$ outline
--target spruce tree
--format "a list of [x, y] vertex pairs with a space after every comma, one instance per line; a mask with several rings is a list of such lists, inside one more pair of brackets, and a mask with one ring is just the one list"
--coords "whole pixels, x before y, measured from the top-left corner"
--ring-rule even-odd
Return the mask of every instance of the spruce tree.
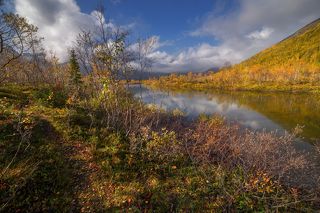
[[70, 86], [76, 88], [78, 90], [80, 87], [82, 83], [81, 79], [81, 75], [79, 63], [78, 63], [76, 55], [74, 50], [72, 49], [70, 52], [69, 68], [70, 72]]

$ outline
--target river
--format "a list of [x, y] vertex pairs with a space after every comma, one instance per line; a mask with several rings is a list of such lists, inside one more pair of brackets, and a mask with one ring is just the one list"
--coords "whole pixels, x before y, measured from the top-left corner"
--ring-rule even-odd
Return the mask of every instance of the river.
[[169, 111], [177, 109], [183, 112], [190, 119], [196, 119], [200, 114], [217, 115], [224, 117], [228, 123], [236, 123], [243, 127], [254, 130], [261, 131], [276, 131], [280, 134], [286, 131], [290, 131], [298, 125], [303, 126], [303, 132], [301, 135], [304, 140], [313, 143], [320, 143], [320, 95], [307, 94], [303, 94], [260, 92], [223, 92], [213, 91], [207, 92], [185, 91], [182, 92], [154, 90], [142, 85], [131, 85], [130, 90], [134, 96], [141, 99], [145, 104], [154, 104], [163, 109]]

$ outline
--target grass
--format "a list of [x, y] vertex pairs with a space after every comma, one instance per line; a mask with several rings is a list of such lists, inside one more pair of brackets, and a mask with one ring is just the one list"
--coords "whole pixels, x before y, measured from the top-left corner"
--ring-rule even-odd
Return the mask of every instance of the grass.
[[[28, 103], [17, 98], [1, 98], [0, 135], [1, 156], [0, 203], [1, 210], [8, 212], [24, 211], [35, 212], [39, 211], [110, 212], [120, 212], [125, 211], [138, 212], [233, 211], [311, 211], [320, 207], [316, 187], [312, 191], [279, 176], [280, 171], [289, 176], [304, 168], [304, 159], [292, 149], [291, 144], [294, 134], [281, 138], [268, 133], [243, 133], [235, 126], [228, 126], [219, 118], [202, 117], [195, 123], [185, 123], [182, 115], [178, 113], [171, 114], [148, 108], [124, 93], [120, 97], [110, 93], [88, 100], [69, 100], [54, 102], [50, 100], [55, 97], [60, 101], [64, 96], [54, 95], [60, 91], [46, 93], [47, 89], [16, 89], [16, 97], [26, 93]], [[102, 98], [108, 98], [109, 102], [105, 102]], [[58, 106], [54, 103], [67, 103]]]
[[[1, 177], [1, 210], [8, 211], [13, 208], [17, 211], [19, 210], [30, 211], [47, 211], [54, 208], [63, 209], [68, 209], [68, 204], [71, 200], [70, 190], [71, 178], [69, 175], [70, 171], [66, 163], [66, 157], [62, 152], [56, 133], [50, 123], [46, 120], [33, 114], [26, 113], [26, 114], [14, 110], [9, 113], [17, 113], [1, 119], [5, 124], [1, 124], [1, 146], [3, 149], [1, 156], [1, 166], [2, 170]], [[7, 170], [2, 169], [8, 166], [11, 160], [13, 162]]]

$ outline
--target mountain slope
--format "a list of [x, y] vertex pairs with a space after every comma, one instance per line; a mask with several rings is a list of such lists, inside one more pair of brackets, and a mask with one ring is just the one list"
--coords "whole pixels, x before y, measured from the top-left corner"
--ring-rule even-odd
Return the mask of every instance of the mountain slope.
[[184, 76], [182, 75], [178, 76], [174, 75], [166, 77], [162, 77], [158, 80], [149, 80], [144, 83], [154, 86], [165, 87], [176, 89], [209, 90], [212, 89], [238, 90], [257, 90], [290, 91], [298, 92], [307, 91], [320, 92], [320, 20], [319, 18], [278, 43], [264, 50], [239, 64], [226, 68], [222, 68], [219, 72], [202, 75]]
[[287, 38], [269, 48], [264, 50], [245, 61], [228, 69], [224, 70], [212, 78], [225, 81], [225, 83], [233, 84], [235, 81], [245, 83], [278, 83], [291, 84], [314, 83], [318, 83], [320, 79], [320, 19], [317, 20], [309, 24]]
[[247, 60], [241, 63], [242, 66], [247, 66], [247, 67], [255, 65], [261, 65], [265, 67], [270, 67], [282, 65], [286, 65], [289, 63], [297, 61], [302, 61], [308, 64], [319, 65], [320, 61], [320, 18], [299, 30], [295, 33], [284, 40], [273, 46], [261, 52]]

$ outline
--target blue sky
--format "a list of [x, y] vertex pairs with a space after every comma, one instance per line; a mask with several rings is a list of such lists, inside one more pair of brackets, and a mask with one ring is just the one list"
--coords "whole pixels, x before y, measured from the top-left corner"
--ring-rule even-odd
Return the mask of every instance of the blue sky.
[[[206, 36], [196, 38], [188, 36], [188, 35], [199, 22], [203, 15], [210, 12], [214, 6], [213, 0], [186, 0], [164, 0], [160, 1], [148, 0], [140, 0], [136, 1], [132, 0], [109, 0], [104, 2], [107, 17], [120, 25], [127, 25], [135, 22], [135, 28], [132, 33], [136, 36], [147, 37], [155, 35], [160, 35], [162, 40], [170, 41], [176, 45], [169, 45], [162, 48], [171, 52], [177, 52], [184, 48], [185, 48], [206, 42], [214, 45], [218, 43], [216, 39]], [[83, 12], [88, 13], [96, 9], [97, 5], [87, 0], [77, 0], [77, 2]], [[227, 7], [232, 7], [235, 5], [230, 1], [225, 1], [228, 2]]]
[[[193, 0], [103, 0], [106, 12], [106, 25], [126, 27], [131, 33], [130, 39], [133, 44], [138, 37], [154, 39], [156, 46], [148, 56], [154, 60], [154, 71], [166, 72], [189, 71], [203, 71], [213, 67], [220, 67], [227, 63], [237, 63], [283, 39], [310, 22], [320, 17], [320, 0]], [[63, 61], [67, 60], [67, 50], [73, 43], [80, 30], [84, 28], [89, 28], [95, 25], [95, 15], [98, 1], [92, 0], [13, 0], [14, 10], [19, 14], [26, 17], [29, 21], [39, 27], [39, 34], [45, 38], [44, 44], [46, 49], [53, 52]]]

